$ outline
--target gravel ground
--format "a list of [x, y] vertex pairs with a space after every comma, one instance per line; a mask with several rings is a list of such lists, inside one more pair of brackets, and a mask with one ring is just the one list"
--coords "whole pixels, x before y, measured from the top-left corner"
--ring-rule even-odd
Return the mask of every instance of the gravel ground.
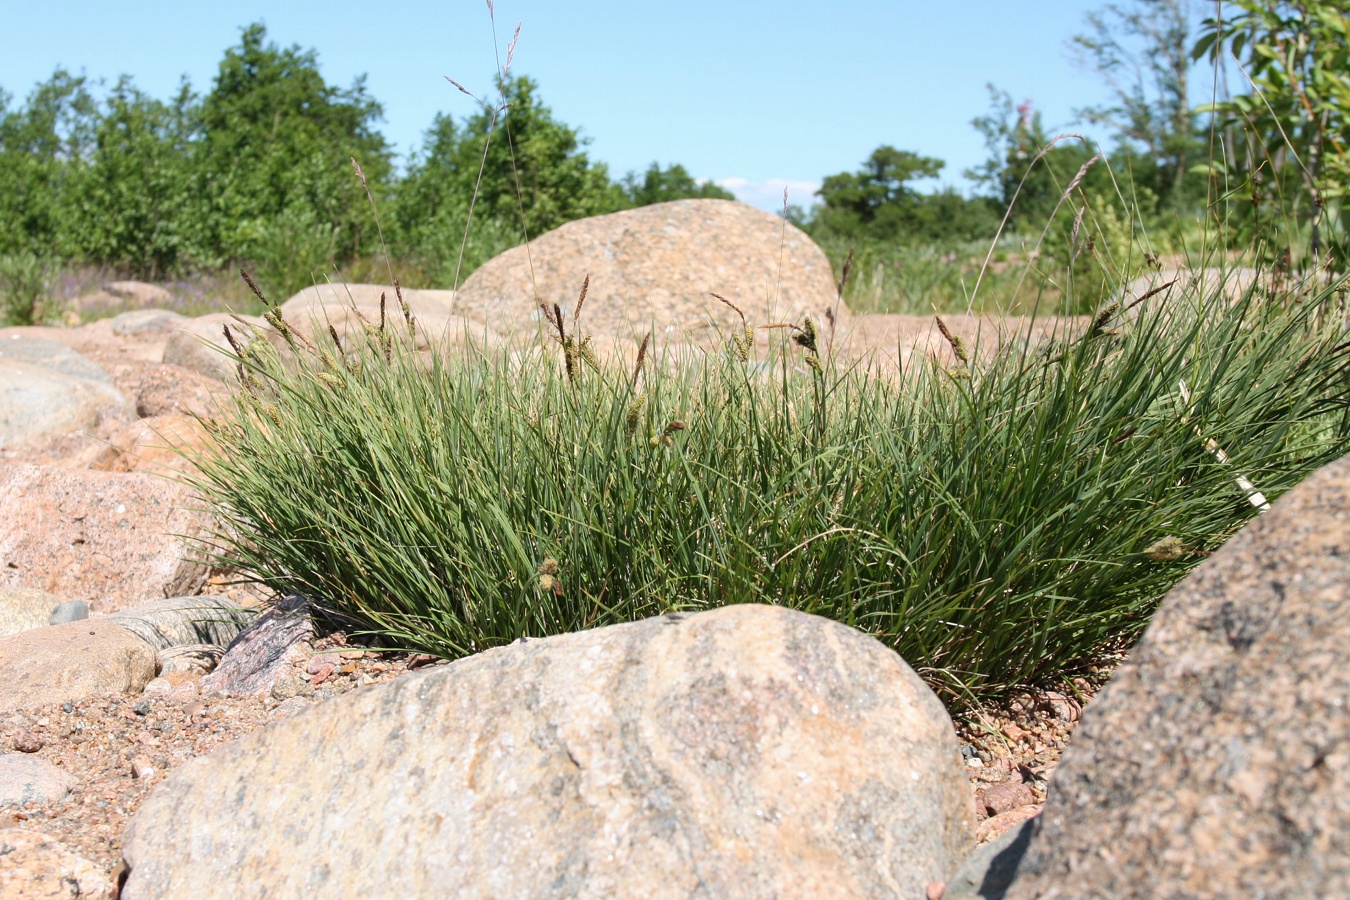
[[[316, 640], [314, 653], [338, 654], [341, 664], [330, 672], [307, 673], [304, 661], [265, 698], [199, 697], [181, 702], [157, 697], [115, 695], [15, 712], [0, 718], [0, 753], [21, 751], [40, 757], [74, 775], [80, 782], [64, 800], [45, 809], [35, 804], [3, 810], [0, 826], [34, 830], [60, 841], [112, 875], [119, 863], [123, 828], [146, 796], [175, 767], [315, 702], [396, 678], [417, 667], [444, 664], [427, 656], [375, 652], [350, 644], [341, 633]], [[980, 840], [988, 840], [1040, 810], [1047, 784], [1094, 688], [1088, 681], [1077, 680], [1073, 696], [1054, 693], [1023, 694], [956, 725], [968, 773], [975, 790]]]
[[24, 752], [44, 759], [75, 776], [80, 782], [63, 801], [45, 809], [34, 803], [1, 811], [0, 827], [30, 828], [58, 840], [112, 874], [120, 859], [122, 829], [148, 793], [177, 766], [315, 702], [397, 678], [411, 669], [442, 663], [420, 655], [380, 653], [348, 645], [343, 635], [337, 634], [315, 641], [315, 653], [339, 653], [341, 664], [322, 680], [304, 671], [304, 662], [267, 697], [209, 697], [177, 702], [165, 698], [114, 695], [14, 712], [0, 718], [0, 753]]

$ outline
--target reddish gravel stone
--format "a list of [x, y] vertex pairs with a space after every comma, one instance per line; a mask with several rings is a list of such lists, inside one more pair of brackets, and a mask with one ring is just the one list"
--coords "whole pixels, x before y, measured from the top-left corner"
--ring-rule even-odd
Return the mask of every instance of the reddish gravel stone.
[[1026, 784], [1009, 782], [991, 787], [981, 794], [979, 801], [988, 817], [994, 817], [1020, 807], [1031, 805], [1036, 802], [1036, 796]]
[[14, 736], [13, 744], [15, 750], [24, 753], [35, 753], [41, 750], [45, 744], [42, 738], [30, 731], [22, 731]]
[[1006, 832], [1039, 814], [1041, 810], [1041, 806], [1027, 805], [1001, 813], [980, 823], [977, 829], [976, 836], [977, 843], [983, 843], [993, 840]]

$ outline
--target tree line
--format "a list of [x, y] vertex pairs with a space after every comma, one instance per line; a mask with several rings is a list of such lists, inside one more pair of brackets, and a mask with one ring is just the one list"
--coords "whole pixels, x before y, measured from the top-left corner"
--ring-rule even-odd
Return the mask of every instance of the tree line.
[[[500, 249], [573, 219], [687, 196], [733, 199], [725, 189], [695, 180], [682, 165], [654, 163], [645, 171], [613, 180], [605, 164], [589, 158], [578, 131], [555, 118], [529, 77], [504, 78], [501, 101], [462, 121], [438, 115], [405, 172], [397, 173], [393, 150], [376, 127], [383, 110], [360, 79], [344, 90], [324, 81], [314, 51], [271, 43], [261, 23], [243, 29], [239, 44], [227, 50], [209, 92], [199, 96], [186, 81], [168, 102], [149, 96], [124, 75], [98, 100], [88, 79], [59, 69], [18, 105], [0, 91], [0, 257], [24, 254], [109, 265], [149, 278], [243, 261], [273, 262], [308, 282], [308, 271], [378, 250], [378, 231], [364, 191], [370, 188], [392, 247], [406, 257], [456, 260], [471, 198], [476, 197], [468, 269]], [[479, 180], [489, 122], [497, 124]], [[360, 163], [364, 184], [353, 173], [352, 158]]]
[[[326, 83], [313, 50], [277, 46], [256, 23], [226, 52], [208, 92], [199, 95], [186, 80], [168, 101], [151, 97], [123, 76], [99, 99], [90, 80], [59, 69], [19, 104], [0, 90], [0, 256], [86, 261], [149, 278], [249, 261], [270, 269], [289, 291], [326, 266], [375, 254], [382, 233], [397, 258], [419, 262], [430, 281], [448, 284], [499, 251], [573, 219], [684, 197], [732, 197], [672, 162], [615, 179], [605, 164], [590, 158], [578, 130], [556, 119], [530, 78], [500, 75], [500, 96], [463, 121], [440, 114], [428, 130], [422, 147], [401, 169], [377, 125], [383, 110], [359, 78], [347, 89]], [[1075, 138], [1052, 139], [1035, 110], [991, 86], [991, 111], [973, 122], [990, 151], [986, 164], [966, 173], [978, 186], [975, 195], [922, 189], [946, 164], [941, 160], [885, 144], [856, 169], [824, 178], [817, 207], [784, 211], [820, 240], [953, 244], [1005, 232], [1065, 231], [1087, 206], [1125, 205], [1125, 216], [1156, 221], [1220, 213], [1246, 240], [1267, 242], [1274, 253], [1343, 268], [1346, 243], [1339, 213], [1350, 171], [1350, 36], [1346, 0], [1231, 0], [1197, 26], [1191, 0], [1121, 0], [1088, 15], [1086, 31], [1072, 41], [1079, 60], [1110, 86], [1113, 102], [1079, 111], [1080, 119], [1107, 127], [1115, 137], [1108, 154]], [[1192, 106], [1190, 77], [1195, 65], [1240, 73], [1246, 84], [1201, 107]], [[367, 188], [379, 208], [379, 223], [369, 212]], [[465, 232], [472, 202], [474, 227]]]

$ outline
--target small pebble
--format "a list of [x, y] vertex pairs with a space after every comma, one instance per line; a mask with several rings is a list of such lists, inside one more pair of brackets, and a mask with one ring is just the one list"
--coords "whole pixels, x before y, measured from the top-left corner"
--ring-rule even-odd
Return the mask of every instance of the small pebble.
[[274, 719], [281, 719], [304, 710], [309, 705], [309, 701], [302, 697], [296, 696], [283, 701], [271, 712]]
[[153, 778], [157, 773], [156, 769], [149, 759], [143, 756], [137, 756], [132, 758], [131, 763], [131, 772], [133, 777], [138, 780], [148, 780]]
[[322, 653], [310, 657], [306, 666], [306, 674], [315, 675], [326, 668], [331, 671], [339, 663], [340, 659], [338, 655], [330, 653]]
[[151, 710], [151, 704], [148, 699], [144, 699], [134, 705], [133, 710], [136, 715], [143, 716], [147, 715]]
[[35, 753], [41, 750], [45, 745], [44, 740], [36, 734], [30, 731], [20, 731], [14, 736], [13, 745], [15, 750], [24, 753]]

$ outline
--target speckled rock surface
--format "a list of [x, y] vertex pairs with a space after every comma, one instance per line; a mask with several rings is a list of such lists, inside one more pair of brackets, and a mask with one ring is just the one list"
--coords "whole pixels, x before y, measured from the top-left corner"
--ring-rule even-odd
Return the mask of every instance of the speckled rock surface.
[[315, 634], [315, 627], [308, 608], [301, 597], [284, 598], [257, 617], [228, 641], [217, 642], [226, 646], [226, 651], [213, 671], [201, 680], [202, 693], [239, 696], [270, 694], [296, 661], [307, 656]]
[[951, 723], [938, 700], [901, 659], [874, 640], [836, 623], [771, 606], [736, 606], [689, 616], [672, 616], [512, 645], [318, 705], [179, 768], [146, 800], [125, 834], [124, 855], [130, 869], [122, 897], [400, 896], [723, 896], [916, 897], [953, 870], [972, 842], [972, 801]]
[[0, 446], [13, 446], [96, 426], [102, 418], [126, 416], [131, 403], [111, 382], [108, 376], [98, 365], [54, 340], [11, 332], [0, 344]]
[[201, 421], [184, 415], [159, 415], [138, 419], [119, 429], [109, 438], [106, 450], [90, 467], [97, 470], [119, 472], [144, 472], [170, 477], [196, 471], [194, 459], [211, 446], [211, 438]]
[[45, 805], [53, 804], [64, 798], [77, 781], [71, 775], [43, 759], [22, 753], [0, 754], [0, 806], [18, 806], [30, 803]]
[[[190, 370], [198, 374], [233, 383], [236, 373], [236, 364], [225, 355], [231, 351], [223, 330], [227, 324], [243, 347], [260, 334], [285, 356], [290, 352], [283, 338], [259, 316], [243, 316], [244, 324], [229, 313], [214, 313], [182, 321], [169, 336], [164, 345], [161, 362]], [[249, 324], [259, 331], [250, 330]]]
[[206, 576], [205, 566], [193, 559], [178, 535], [196, 535], [207, 527], [207, 516], [184, 487], [160, 477], [139, 473], [109, 473], [48, 466], [21, 465], [0, 468], [0, 584], [44, 590], [69, 599], [84, 599], [95, 614], [106, 614], [146, 601], [194, 593]]
[[38, 832], [6, 829], [0, 831], [0, 895], [11, 900], [61, 900], [77, 898], [84, 900], [111, 900], [117, 895], [112, 884], [97, 866], [58, 842]]
[[43, 591], [24, 588], [0, 586], [0, 638], [51, 624], [51, 618], [56, 607], [63, 602], [61, 598]]
[[[217, 380], [178, 366], [170, 365], [157, 365], [143, 370], [134, 386], [137, 415], [144, 418], [171, 415], [210, 417], [217, 412], [222, 386]], [[173, 329], [166, 329], [171, 334]]]
[[203, 644], [221, 647], [229, 645], [258, 615], [258, 611], [244, 608], [220, 596], [203, 595], [163, 599], [122, 611], [107, 618], [137, 635], [158, 650]]
[[155, 647], [115, 623], [86, 620], [51, 626], [0, 639], [0, 712], [72, 700], [100, 694], [138, 692], [155, 676], [157, 664]]
[[[737, 202], [718, 200], [680, 200], [568, 223], [531, 241], [528, 246], [507, 250], [475, 271], [457, 293], [454, 312], [505, 333], [534, 333], [540, 322], [539, 300], [558, 304], [569, 316], [586, 275], [591, 279], [581, 321], [583, 332], [638, 341], [653, 326], [663, 340], [704, 339], [714, 333], [711, 322], [728, 334], [741, 323], [735, 313], [708, 294], [716, 291], [743, 310], [752, 326], [799, 320], [809, 314], [822, 326], [826, 310], [835, 308], [836, 288], [829, 260], [807, 235], [775, 215]], [[848, 317], [847, 308], [839, 307], [840, 318]]]
[[1350, 643], [1350, 457], [1321, 469], [1239, 533], [1169, 594], [1138, 646], [1086, 713], [1073, 745], [1064, 757], [1008, 897], [1350, 897], [1350, 669], [1344, 658]]

